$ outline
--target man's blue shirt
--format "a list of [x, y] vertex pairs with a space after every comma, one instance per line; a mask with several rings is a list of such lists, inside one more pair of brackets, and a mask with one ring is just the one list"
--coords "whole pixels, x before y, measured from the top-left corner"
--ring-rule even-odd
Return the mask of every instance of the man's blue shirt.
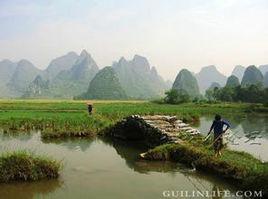
[[227, 121], [221, 120], [214, 120], [212, 125], [211, 128], [212, 129], [213, 129], [215, 137], [216, 136], [218, 136], [223, 133], [223, 128], [225, 124], [229, 129], [230, 125]]

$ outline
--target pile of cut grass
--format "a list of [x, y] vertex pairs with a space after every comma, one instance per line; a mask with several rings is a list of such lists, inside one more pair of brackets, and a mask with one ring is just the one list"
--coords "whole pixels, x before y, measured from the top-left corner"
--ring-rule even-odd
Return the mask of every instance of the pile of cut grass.
[[60, 162], [47, 157], [39, 156], [29, 152], [25, 151], [17, 151], [15, 152], [6, 152], [0, 156], [0, 182], [23, 181], [34, 181], [43, 179], [47, 179], [56, 178], [59, 176], [59, 172], [62, 167]]

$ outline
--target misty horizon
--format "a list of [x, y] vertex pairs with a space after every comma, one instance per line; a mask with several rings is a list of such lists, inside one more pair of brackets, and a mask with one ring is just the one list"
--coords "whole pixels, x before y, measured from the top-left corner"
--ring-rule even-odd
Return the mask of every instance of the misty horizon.
[[[37, 68], [43, 71], [46, 70], [49, 65], [53, 60], [68, 54], [70, 53], [74, 53], [78, 55], [83, 51], [86, 51], [96, 62], [100, 69], [105, 68], [103, 67], [111, 66], [118, 61], [123, 58], [127, 60], [128, 61], [133, 59], [136, 55], [144, 57], [144, 56], [140, 54], [136, 54], [129, 58], [122, 56], [117, 59], [113, 60], [111, 64], [104, 66], [102, 66], [98, 65], [98, 60], [95, 60], [94, 56], [89, 52], [85, 49], [83, 49], [79, 52], [71, 51], [67, 52], [64, 54], [57, 56], [53, 58], [49, 61], [47, 66], [45, 66], [41, 67], [36, 65], [30, 60], [32, 59], [24, 58], [18, 60], [14, 60], [7, 58], [0, 60], [0, 62], [5, 60], [9, 60], [13, 62], [13, 63], [17, 63], [21, 61], [22, 60], [26, 60], [30, 62]], [[175, 78], [167, 78], [160, 73], [157, 66], [151, 64], [150, 60], [146, 57], [145, 57], [148, 61], [150, 63], [151, 67], [155, 67], [159, 75], [166, 81], [174, 81], [174, 80], [177, 75], [182, 69], [186, 69], [195, 74], [198, 74], [202, 69], [206, 67], [215, 66], [216, 68], [219, 72], [227, 77], [231, 76], [233, 71], [234, 70], [236, 66], [241, 66], [246, 68], [249, 66], [243, 66], [239, 64], [233, 66], [232, 70], [231, 70], [230, 74], [226, 74], [220, 70], [219, 71], [218, 65], [214, 64], [210, 64], [203, 66], [200, 67], [198, 71], [192, 71], [188, 69], [190, 68], [184, 67], [178, 67], [178, 70], [174, 77]], [[255, 65], [257, 68], [259, 65], [252, 64], [250, 65]], [[268, 65], [266, 64], [261, 64], [260, 66], [262, 65]]]
[[259, 66], [268, 63], [268, 44], [268, 2], [264, 0], [217, 0], [212, 2], [206, 1], [167, 1], [155, 0], [126, 2], [121, 0], [99, 1], [56, 1], [52, 0], [46, 1], [14, 0], [16, 1], [0, 1], [0, 22], [1, 26], [0, 39], [0, 60], [5, 59], [16, 61], [27, 59], [40, 69], [45, 69], [51, 60], [72, 51], [79, 52], [84, 48], [91, 54], [101, 68], [111, 64], [122, 56], [129, 60], [136, 54], [146, 57], [152, 66], [155, 66], [163, 78], [173, 80], [177, 74], [182, 68], [186, 68], [195, 73], [199, 72], [202, 66], [215, 65], [220, 72], [229, 76], [236, 65], [248, 66], [253, 65]]

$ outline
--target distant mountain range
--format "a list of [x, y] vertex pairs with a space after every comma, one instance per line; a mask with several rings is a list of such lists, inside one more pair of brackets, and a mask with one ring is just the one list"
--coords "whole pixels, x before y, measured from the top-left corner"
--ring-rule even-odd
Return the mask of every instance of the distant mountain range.
[[238, 65], [233, 69], [232, 74], [231, 76], [227, 78], [227, 77], [220, 73], [214, 65], [210, 65], [210, 66], [203, 67], [200, 72], [196, 74], [196, 78], [197, 78], [200, 90], [202, 94], [208, 89], [214, 88], [215, 87], [232, 86], [236, 86], [241, 84], [243, 86], [254, 84], [264, 85], [266, 88], [266, 82], [268, 82], [268, 80], [266, 80], [266, 76], [268, 76], [268, 73], [265, 77], [265, 75], [268, 71], [268, 65], [262, 65], [258, 68], [255, 66], [243, 67], [245, 66]]
[[268, 64], [264, 65], [260, 65], [259, 68], [259, 69], [262, 73], [264, 76], [268, 71]]
[[84, 49], [79, 56], [75, 52], [71, 52], [61, 57], [54, 59], [45, 70], [40, 72], [37, 78], [39, 79], [34, 79], [28, 87], [23, 97], [36, 98], [36, 97], [49, 98], [72, 98], [72, 97], [80, 94], [87, 89], [90, 82], [99, 70], [98, 66], [89, 53], [88, 54]]
[[[70, 52], [65, 55], [52, 60], [45, 70], [39, 70], [27, 60], [22, 60], [17, 63], [14, 63], [8, 60], [4, 60], [0, 62], [0, 76], [1, 80], [0, 87], [0, 97], [13, 97], [36, 98], [72, 98], [80, 95], [86, 91], [90, 91], [91, 80], [99, 73], [99, 67], [89, 53], [83, 50], [79, 56], [74, 52]], [[162, 96], [166, 90], [170, 88], [170, 82], [165, 82], [162, 77], [158, 75], [155, 67], [151, 67], [147, 59], [136, 54], [132, 60], [128, 61], [124, 58], [121, 58], [118, 62], [114, 62], [111, 68], [119, 82], [120, 86], [125, 94], [124, 98], [143, 99], [156, 98]], [[104, 78], [103, 81], [99, 80], [96, 82], [98, 83], [106, 81], [102, 74], [99, 78]]]
[[227, 77], [220, 73], [214, 65], [206, 66], [201, 69], [199, 73], [195, 74], [185, 69], [179, 72], [175, 81], [164, 81], [155, 68], [151, 66], [146, 58], [139, 55], [135, 55], [132, 60], [127, 60], [123, 57], [113, 63], [111, 67], [106, 67], [101, 70], [88, 52], [84, 50], [79, 55], [74, 52], [70, 52], [51, 61], [46, 70], [41, 70], [35, 67], [30, 61], [23, 59], [16, 63], [6, 59], [0, 62], [0, 98], [15, 98], [19, 97], [30, 98], [71, 98], [75, 97], [86, 99], [146, 99], [157, 98], [163, 96], [165, 91], [171, 89], [183, 90], [187, 91], [190, 96], [195, 97], [205, 93], [206, 90], [213, 87], [234, 86], [240, 84], [244, 86], [252, 84], [262, 84], [268, 88], [268, 65], [262, 65], [258, 68], [254, 66], [246, 67], [238, 65], [234, 69], [227, 81]]
[[130, 98], [137, 98], [142, 99], [158, 97], [162, 96], [164, 93], [164, 91], [168, 89], [168, 86], [161, 76], [159, 76], [157, 72], [155, 67], [151, 67], [147, 59], [144, 57], [137, 55], [135, 55], [132, 60], [127, 60], [123, 57], [117, 62], [113, 63], [112, 67], [116, 73], [122, 86], [126, 93]]
[[[77, 60], [79, 56], [74, 52], [70, 52], [66, 54], [51, 61], [47, 68], [43, 71], [42, 76], [42, 78], [52, 81], [61, 71], [66, 70], [70, 70]], [[82, 53], [85, 54], [86, 54], [86, 52]]]
[[37, 68], [30, 62], [26, 60], [22, 60], [16, 63], [14, 63], [8, 60], [3, 60], [0, 64], [1, 84], [0, 89], [0, 97], [17, 97], [23, 95], [26, 90], [28, 86], [31, 82], [31, 81], [42, 71]]
[[235, 66], [235, 67], [232, 72], [232, 75], [236, 76], [239, 80], [241, 82], [242, 79], [245, 71], [246, 69], [246, 67], [239, 65]]
[[4, 60], [0, 62], [0, 97], [11, 96], [11, 92], [7, 85], [11, 79], [16, 69], [17, 65], [17, 64], [12, 62], [8, 60]]
[[225, 76], [217, 70], [216, 66], [212, 65], [204, 67], [200, 70], [200, 72], [196, 74], [196, 76], [199, 86], [201, 93], [204, 94], [206, 90], [210, 87], [213, 82], [216, 82], [222, 86], [224, 86], [226, 83], [227, 77]]

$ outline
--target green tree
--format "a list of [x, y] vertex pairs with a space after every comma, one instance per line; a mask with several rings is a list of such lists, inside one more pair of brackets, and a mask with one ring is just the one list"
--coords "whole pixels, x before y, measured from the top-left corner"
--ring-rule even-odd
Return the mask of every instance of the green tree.
[[185, 91], [181, 89], [179, 90], [172, 89], [170, 90], [165, 93], [166, 95], [165, 99], [164, 97], [164, 102], [170, 104], [176, 104], [185, 103], [190, 101], [190, 97], [188, 93]]
[[216, 100], [214, 96], [214, 89], [207, 89], [205, 95], [206, 98], [210, 101], [215, 101]]
[[223, 88], [216, 88], [212, 90], [211, 89], [207, 91], [206, 96], [209, 100], [213, 99], [215, 100], [222, 101], [226, 101], [231, 102], [229, 101], [239, 102], [258, 103], [266, 103], [268, 98], [268, 90], [266, 87], [265, 90], [261, 84], [253, 84], [246, 87], [239, 86], [235, 87], [231, 87], [227, 86]]
[[165, 92], [166, 97], [164, 98], [164, 102], [170, 104], [176, 104], [177, 102], [177, 101], [179, 94], [177, 90], [173, 89], [170, 90]]

